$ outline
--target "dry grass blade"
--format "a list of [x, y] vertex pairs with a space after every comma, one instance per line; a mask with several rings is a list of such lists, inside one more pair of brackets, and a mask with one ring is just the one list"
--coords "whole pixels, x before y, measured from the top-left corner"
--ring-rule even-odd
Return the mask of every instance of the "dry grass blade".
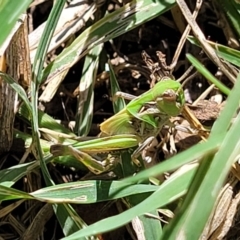
[[[20, 84], [25, 87], [25, 88], [29, 86], [31, 75], [30, 66], [30, 62], [28, 58], [28, 42], [26, 24], [26, 15], [22, 15], [9, 36], [5, 42], [0, 49], [0, 71], [4, 72], [8, 74], [16, 80]], [[17, 96], [15, 92], [4, 80], [0, 78], [0, 86], [1, 84], [0, 93], [0, 123], [1, 121], [0, 130], [1, 137], [0, 144], [0, 153], [4, 152], [9, 150], [12, 144], [13, 128], [14, 119], [15, 119], [16, 104]]]
[[[176, 65], [181, 52], [186, 40], [188, 35], [189, 35], [191, 28], [189, 24], [188, 24], [184, 31], [178, 44], [177, 50], [175, 52], [171, 65], [171, 66], [173, 69]], [[202, 1], [196, 1], [196, 5], [195, 9], [193, 13], [193, 17], [195, 20], [200, 10], [202, 3]], [[177, 6], [172, 9], [175, 11], [181, 10], [179, 9], [175, 9], [178, 8]], [[177, 20], [177, 18], [175, 21], [177, 25]], [[178, 21], [178, 22], [182, 23], [182, 21]], [[174, 18], [174, 15], [173, 16]]]
[[33, 220], [31, 224], [26, 230], [22, 236], [22, 239], [27, 240], [32, 240], [37, 239], [39, 235], [44, 229], [44, 227], [46, 223], [52, 216], [54, 212], [53, 211], [51, 204], [45, 204], [40, 210], [37, 214]]
[[[83, 2], [78, 0], [74, 0], [67, 6], [65, 8], [62, 13], [52, 39], [50, 45], [48, 49], [48, 53], [58, 47], [78, 31], [85, 26], [86, 23], [96, 10], [98, 6], [95, 2], [93, 3], [89, 1]], [[29, 35], [30, 53], [31, 62], [33, 62], [39, 42], [41, 36], [46, 25], [46, 22], [43, 23]]]
[[[234, 83], [236, 80], [237, 73], [236, 72], [233, 68], [228, 65], [223, 63], [219, 58], [215, 52], [209, 45], [207, 42], [203, 33], [197, 24], [194, 18], [184, 0], [177, 0], [177, 2], [179, 6], [189, 25], [190, 25], [195, 36], [199, 41], [200, 42], [202, 47], [205, 52], [209, 57], [221, 70], [229, 79], [230, 80]], [[200, 1], [202, 0], [198, 0]]]
[[229, 179], [228, 183], [226, 183], [218, 197], [218, 199], [215, 208], [212, 213], [199, 240], [217, 240], [215, 239], [221, 240], [225, 238], [229, 230], [232, 226], [234, 223], [234, 216], [236, 215], [238, 206], [240, 201], [240, 193], [235, 194], [236, 185], [238, 180], [233, 176], [232, 175], [232, 179]]
[[22, 200], [18, 200], [20, 201], [14, 202], [15, 203], [9, 205], [4, 208], [3, 207], [0, 211], [0, 218], [1, 218], [12, 212], [12, 211], [25, 201], [24, 199]]

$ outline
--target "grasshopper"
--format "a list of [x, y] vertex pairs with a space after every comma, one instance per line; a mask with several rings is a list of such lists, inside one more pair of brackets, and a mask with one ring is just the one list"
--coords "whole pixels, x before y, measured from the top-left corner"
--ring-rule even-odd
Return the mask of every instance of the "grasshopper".
[[[91, 171], [96, 174], [110, 170], [114, 164], [114, 159], [118, 159], [118, 156], [115, 151], [126, 149], [139, 146], [132, 155], [132, 159], [135, 164], [139, 165], [137, 157], [146, 146], [149, 145], [156, 136], [161, 130], [164, 125], [170, 122], [169, 119], [178, 115], [182, 110], [185, 103], [184, 95], [181, 84], [171, 79], [174, 78], [168, 74], [168, 69], [164, 61], [160, 61], [160, 65], [154, 64], [150, 57], [143, 51], [143, 58], [152, 73], [151, 78], [164, 79], [157, 83], [152, 89], [137, 97], [132, 97], [132, 100], [119, 112], [100, 124], [100, 137], [97, 141], [99, 146], [93, 144], [92, 140], [84, 142], [85, 146], [77, 144], [71, 146], [62, 145], [58, 144], [51, 147], [50, 152], [56, 156], [65, 155], [72, 155], [84, 164]], [[96, 154], [96, 150], [101, 153], [109, 153], [104, 161], [98, 161], [99, 154]], [[158, 52], [159, 60], [163, 56]], [[116, 140], [120, 141], [116, 147]], [[93, 146], [89, 149], [86, 149], [87, 146]]]
[[181, 84], [173, 80], [167, 79], [157, 83], [154, 87], [140, 96], [135, 98], [122, 110], [105, 121], [99, 126], [103, 136], [105, 135], [110, 136], [127, 133], [129, 134], [133, 134], [139, 137], [141, 145], [132, 155], [132, 159], [137, 165], [138, 163], [136, 157], [142, 148], [150, 143], [153, 138], [157, 135], [165, 124], [168, 123], [170, 118], [179, 115], [184, 105], [185, 101], [184, 94], [182, 89]]
[[[100, 125], [100, 131], [110, 136], [113, 135], [128, 133], [139, 135], [141, 138], [143, 135], [144, 128], [152, 128], [152, 130], [159, 130], [169, 119], [171, 117], [177, 116], [181, 111], [185, 103], [184, 94], [180, 83], [170, 79], [159, 82], [151, 89], [138, 97], [134, 98], [125, 108], [105, 121]], [[141, 125], [145, 124], [139, 134], [136, 130], [135, 123], [137, 118], [139, 120]]]
[[[159, 82], [151, 89], [140, 96], [135, 98], [129, 102], [127, 106], [118, 113], [102, 123], [100, 126], [101, 132], [101, 138], [96, 139], [70, 145], [66, 145], [56, 144], [51, 146], [50, 151], [54, 156], [68, 155], [72, 155], [79, 160], [91, 171], [96, 174], [99, 174], [112, 168], [116, 159], [117, 159], [115, 152], [117, 150], [127, 149], [138, 146], [139, 143], [148, 142], [149, 137], [154, 136], [162, 129], [163, 125], [168, 122], [170, 117], [178, 116], [184, 104], [184, 96], [181, 84], [173, 80], [164, 80]], [[104, 153], [109, 152], [114, 154], [108, 154], [106, 158], [103, 162], [99, 161], [97, 152]], [[133, 161], [138, 165], [139, 163], [135, 156], [142, 148], [141, 146], [133, 153], [132, 157]]]
[[[170, 68], [166, 65], [164, 55], [160, 52], [156, 52], [159, 59], [159, 64], [153, 62], [146, 52], [142, 52], [142, 56], [146, 64], [152, 73], [150, 76], [152, 80], [151, 86], [154, 87], [138, 97], [130, 96], [131, 101], [119, 112], [100, 124], [100, 138], [71, 145], [63, 145], [57, 144], [51, 146], [50, 151], [54, 156], [71, 155], [80, 161], [91, 171], [96, 174], [108, 171], [114, 167], [115, 163], [119, 158], [119, 150], [129, 149], [138, 146], [131, 156], [134, 163], [139, 166], [137, 158], [144, 148], [149, 145], [165, 125], [171, 123], [169, 118], [175, 117], [181, 113], [196, 129], [200, 129], [201, 132], [205, 133], [205, 130], [195, 117], [191, 115], [186, 105], [183, 90], [180, 83], [176, 81], [169, 71]], [[105, 157], [105, 161], [98, 161], [102, 159], [102, 153]], [[156, 80], [160, 81], [154, 85]]]

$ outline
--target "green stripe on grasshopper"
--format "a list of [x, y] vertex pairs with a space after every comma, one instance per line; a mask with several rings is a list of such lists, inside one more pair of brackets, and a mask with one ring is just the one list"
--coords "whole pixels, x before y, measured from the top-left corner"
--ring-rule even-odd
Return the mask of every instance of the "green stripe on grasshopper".
[[123, 135], [109, 136], [81, 142], [77, 142], [71, 146], [79, 150], [90, 153], [101, 152], [108, 152], [116, 150], [126, 149], [131, 148], [137, 146], [140, 140], [141, 140], [138, 136], [130, 134], [121, 134]]
[[[70, 155], [75, 157], [79, 161], [83, 163], [89, 170], [95, 174], [99, 174], [103, 172], [108, 171], [116, 164], [116, 158], [118, 157], [111, 154], [109, 154], [113, 151], [127, 149], [137, 146], [140, 140], [138, 136], [127, 134], [112, 136], [108, 137], [98, 138], [93, 140], [78, 142], [72, 145], [55, 144], [50, 147], [50, 151], [55, 157]], [[97, 153], [108, 153], [103, 162], [96, 159]]]

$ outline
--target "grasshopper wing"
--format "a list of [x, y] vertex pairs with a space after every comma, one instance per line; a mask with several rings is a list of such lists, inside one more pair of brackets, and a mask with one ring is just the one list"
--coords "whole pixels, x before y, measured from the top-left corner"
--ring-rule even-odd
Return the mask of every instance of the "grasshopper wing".
[[114, 115], [102, 123], [100, 125], [100, 131], [110, 136], [114, 135], [123, 134], [135, 134], [136, 132], [133, 126], [131, 121], [132, 119], [131, 115], [127, 112], [125, 108], [118, 113]]

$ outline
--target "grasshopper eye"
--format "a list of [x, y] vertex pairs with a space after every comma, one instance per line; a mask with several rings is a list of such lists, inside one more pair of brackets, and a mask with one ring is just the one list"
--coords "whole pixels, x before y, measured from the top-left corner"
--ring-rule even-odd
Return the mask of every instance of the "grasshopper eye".
[[162, 95], [163, 96], [161, 96], [163, 100], [169, 101], [176, 102], [177, 98], [177, 96], [176, 92], [171, 89], [169, 89], [165, 91]]

